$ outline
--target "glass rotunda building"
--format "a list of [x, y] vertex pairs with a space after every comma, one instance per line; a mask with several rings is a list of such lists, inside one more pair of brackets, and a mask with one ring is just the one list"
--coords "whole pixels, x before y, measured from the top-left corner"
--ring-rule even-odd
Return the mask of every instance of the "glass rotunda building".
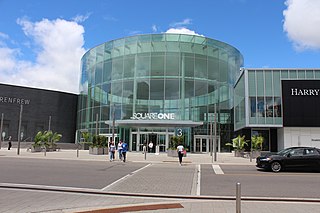
[[152, 141], [156, 148], [154, 151], [165, 152], [169, 147], [172, 136], [177, 135], [183, 137], [185, 147], [192, 152], [211, 152], [210, 137], [214, 135], [217, 141], [217, 151], [229, 150], [225, 143], [230, 142], [233, 137], [233, 90], [234, 84], [240, 73], [240, 68], [243, 63], [243, 58], [240, 52], [231, 45], [212, 39], [196, 35], [174, 34], [152, 34], [150, 35], [140, 35], [118, 39], [104, 43], [93, 48], [86, 52], [82, 59], [82, 71], [77, 119], [77, 133], [88, 132], [94, 135], [102, 135], [107, 136], [108, 140], [125, 140], [129, 145], [129, 151], [141, 151], [143, 144]]

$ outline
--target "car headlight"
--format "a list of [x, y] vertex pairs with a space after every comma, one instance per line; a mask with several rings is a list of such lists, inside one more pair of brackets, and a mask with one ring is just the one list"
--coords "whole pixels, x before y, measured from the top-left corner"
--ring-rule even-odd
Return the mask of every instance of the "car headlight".
[[266, 158], [259, 160], [262, 161], [271, 161], [273, 159], [269, 157]]

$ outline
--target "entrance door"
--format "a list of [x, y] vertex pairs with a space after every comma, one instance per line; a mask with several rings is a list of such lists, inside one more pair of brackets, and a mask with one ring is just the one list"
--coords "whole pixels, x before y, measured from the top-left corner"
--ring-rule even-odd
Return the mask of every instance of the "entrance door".
[[149, 137], [149, 139], [148, 144], [153, 143], [153, 147], [148, 149], [150, 151], [148, 152], [154, 153], [155, 151], [155, 149], [157, 145], [157, 134], [153, 133], [152, 133], [148, 135]]
[[196, 150], [193, 150], [197, 153], [209, 152], [209, 138], [205, 135], [197, 135], [199, 136], [194, 136], [194, 149]]
[[166, 135], [164, 134], [158, 134], [157, 137], [157, 145], [159, 145], [159, 152], [165, 152], [166, 150]]
[[[199, 153], [209, 153], [211, 150], [210, 140], [210, 136], [208, 135], [195, 135], [194, 138], [194, 152]], [[221, 150], [220, 143], [220, 137], [217, 137], [216, 145], [217, 151], [218, 152], [222, 151]]]

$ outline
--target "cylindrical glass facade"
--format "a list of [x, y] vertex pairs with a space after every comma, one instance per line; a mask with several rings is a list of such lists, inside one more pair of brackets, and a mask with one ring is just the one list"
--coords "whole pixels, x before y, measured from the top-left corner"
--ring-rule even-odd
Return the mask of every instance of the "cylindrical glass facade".
[[[238, 50], [227, 44], [219, 41], [196, 35], [172, 34], [154, 34], [128, 37], [107, 42], [91, 49], [82, 57], [82, 71], [78, 112], [77, 129], [88, 131], [93, 134], [111, 134], [114, 130], [122, 139], [133, 140], [131, 133], [138, 129], [132, 127], [118, 125], [113, 129], [104, 122], [113, 120], [118, 121], [131, 119], [134, 113], [174, 113], [175, 120], [186, 121], [203, 122], [203, 126], [184, 128], [185, 138], [190, 149], [194, 146], [194, 135], [209, 135], [209, 128], [210, 114], [214, 114], [214, 104], [217, 104], [217, 112], [218, 132], [222, 145], [229, 141], [233, 126], [232, 112], [233, 102], [233, 84], [239, 73], [239, 69], [243, 62], [242, 56]], [[165, 125], [151, 129], [158, 132], [168, 131]], [[145, 124], [144, 129], [148, 129], [149, 125]], [[130, 150], [137, 150], [135, 147]]]

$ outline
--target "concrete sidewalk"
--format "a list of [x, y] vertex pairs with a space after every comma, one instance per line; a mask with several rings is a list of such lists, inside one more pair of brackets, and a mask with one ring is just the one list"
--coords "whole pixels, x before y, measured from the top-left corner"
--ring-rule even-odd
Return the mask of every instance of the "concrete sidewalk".
[[[115, 194], [97, 190], [94, 191], [77, 189], [73, 190], [67, 187], [65, 190], [62, 188], [51, 186], [52, 190], [45, 190], [45, 186], [28, 186], [0, 183], [0, 212], [10, 213], [13, 212], [19, 212], [23, 213], [28, 212], [96, 212], [165, 212], [195, 212], [200, 213], [215, 212], [217, 213], [236, 212], [236, 200], [219, 198], [215, 199], [200, 199], [196, 196], [174, 197], [170, 197], [173, 193], [168, 192], [168, 196], [143, 196], [143, 194], [139, 196], [129, 195], [129, 191], [121, 193]], [[288, 212], [292, 213], [305, 212], [311, 213], [320, 211], [320, 201], [311, 202], [273, 201], [263, 201], [243, 200], [241, 203], [241, 210], [245, 213], [253, 213]], [[36, 153], [27, 152], [25, 148], [20, 150], [20, 155], [17, 155], [17, 149], [8, 150], [2, 148], [0, 151], [0, 161], [1, 157], [24, 158], [59, 159], [71, 160], [108, 161], [108, 155], [89, 155], [88, 150], [62, 150], [58, 152]], [[254, 165], [255, 161], [250, 162], [250, 159], [235, 157], [230, 153], [217, 153], [217, 162], [208, 154], [197, 154], [189, 153], [183, 160], [184, 164], [190, 164], [195, 166], [199, 164], [221, 164], [244, 165]], [[158, 155], [149, 152], [145, 161], [144, 154], [135, 152], [128, 152], [128, 162], [144, 162], [166, 167], [166, 163], [172, 169], [178, 162], [178, 158], [168, 157], [166, 153], [162, 153]], [[140, 178], [148, 179], [147, 173], [139, 172], [135, 179]], [[180, 169], [190, 169], [181, 179], [190, 174], [191, 168], [187, 167], [184, 168], [176, 167]], [[180, 184], [183, 188], [183, 181], [179, 181], [174, 184]]]
[[[88, 150], [63, 150], [52, 152], [40, 152], [32, 153], [25, 148], [21, 149], [19, 156], [17, 153], [17, 148], [13, 148], [9, 150], [2, 148], [0, 151], [0, 156], [17, 157], [24, 158], [22, 157], [33, 158], [63, 159], [80, 160], [96, 160], [103, 161], [108, 160], [109, 155], [91, 155]], [[216, 161], [214, 160], [214, 156], [211, 156], [210, 153], [205, 154], [201, 154], [187, 153], [187, 157], [183, 157], [183, 162], [189, 164], [224, 164], [255, 165], [255, 158], [250, 162], [250, 158], [234, 157], [232, 153], [217, 153]], [[127, 152], [127, 160], [133, 162], [159, 163], [173, 163], [178, 162], [178, 157], [168, 157], [166, 153], [154, 154], [156, 153], [147, 153], [145, 160], [145, 155], [141, 152]], [[117, 152], [116, 155], [117, 158]]]

